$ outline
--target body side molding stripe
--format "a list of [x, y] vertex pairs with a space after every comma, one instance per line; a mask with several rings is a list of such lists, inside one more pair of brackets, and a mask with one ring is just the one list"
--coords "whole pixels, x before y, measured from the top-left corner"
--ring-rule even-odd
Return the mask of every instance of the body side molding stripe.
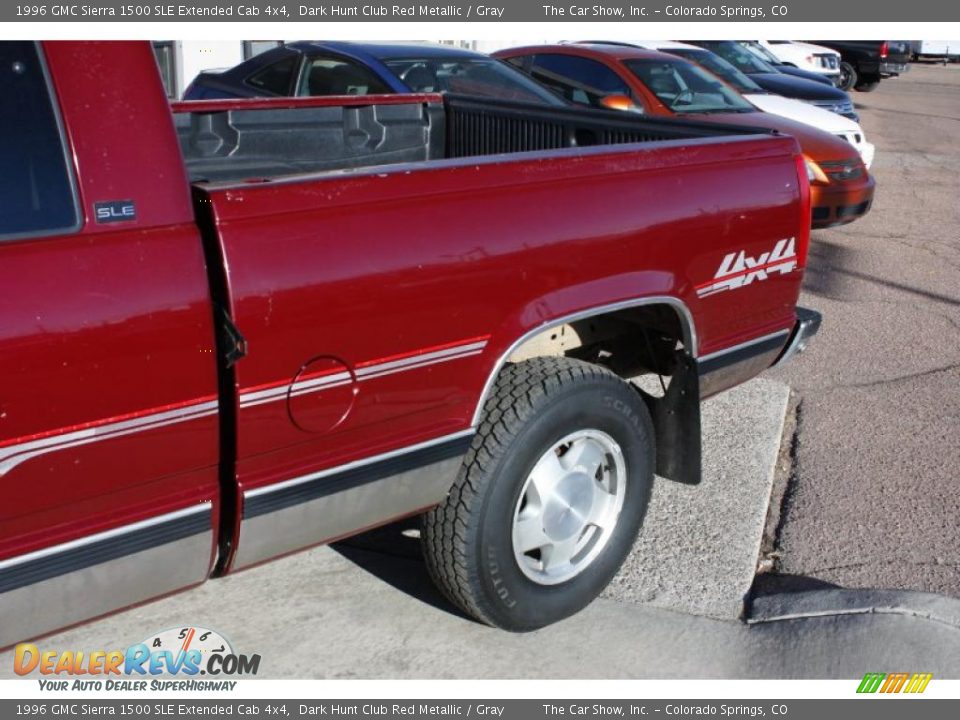
[[149, 549], [205, 532], [212, 532], [210, 502], [205, 502], [188, 508], [16, 557], [0, 562], [0, 593], [3, 593]]
[[131, 414], [120, 419], [112, 418], [40, 434], [33, 439], [24, 438], [10, 442], [4, 447], [0, 447], [0, 477], [28, 459], [56, 451], [188, 421], [216, 414], [218, 410], [218, 400], [201, 399], [176, 406], [172, 409], [163, 409]]
[[243, 519], [248, 519], [381, 480], [406, 472], [464, 455], [472, 442], [475, 433], [473, 428], [394, 451], [272, 485], [254, 489], [244, 493]]
[[[217, 396], [211, 395], [187, 401], [78, 424], [0, 442], [0, 477], [29, 459], [58, 451], [216, 415], [219, 409]], [[478, 336], [359, 363], [355, 375], [357, 381], [362, 382], [391, 374], [461, 359], [482, 353], [487, 344], [488, 336]], [[240, 392], [240, 408], [246, 408], [277, 401], [307, 393], [348, 384], [355, 380], [348, 371], [312, 375], [292, 384], [287, 380], [252, 387]]]
[[348, 384], [354, 381], [362, 382], [388, 375], [470, 357], [482, 353], [487, 344], [487, 336], [481, 336], [398, 355], [358, 363], [354, 372], [323, 372], [305, 377], [292, 384], [287, 381], [275, 382], [242, 390], [240, 396], [240, 408], [246, 408], [277, 401], [303, 394]]
[[784, 330], [766, 335], [708, 355], [699, 359], [698, 364], [699, 375], [704, 375], [762, 354], [782, 348], [791, 330]]

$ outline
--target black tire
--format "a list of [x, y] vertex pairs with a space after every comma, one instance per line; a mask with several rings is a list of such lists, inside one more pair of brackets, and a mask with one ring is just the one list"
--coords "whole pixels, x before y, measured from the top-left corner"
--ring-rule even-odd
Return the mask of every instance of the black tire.
[[838, 86], [841, 89], [845, 91], [850, 91], [858, 83], [858, 75], [856, 70], [853, 65], [847, 62], [841, 62], [839, 67], [840, 69], [840, 80]]
[[867, 81], [862, 81], [855, 85], [855, 90], [862, 92], [871, 92], [875, 90], [879, 87], [881, 81], [878, 79]]
[[[654, 433], [648, 410], [636, 390], [608, 370], [580, 361], [563, 358], [538, 358], [504, 367], [484, 408], [484, 417], [458, 477], [445, 503], [424, 515], [422, 537], [427, 566], [434, 581], [451, 602], [477, 620], [510, 631], [530, 631], [568, 617], [586, 606], [607, 586], [630, 551], [643, 520], [651, 492], [654, 468]], [[576, 575], [558, 584], [543, 585], [528, 578], [519, 566], [513, 552], [512, 523], [524, 484], [536, 462], [558, 442], [580, 429], [595, 429], [607, 434], [619, 444], [626, 469], [623, 506], [600, 553]]]

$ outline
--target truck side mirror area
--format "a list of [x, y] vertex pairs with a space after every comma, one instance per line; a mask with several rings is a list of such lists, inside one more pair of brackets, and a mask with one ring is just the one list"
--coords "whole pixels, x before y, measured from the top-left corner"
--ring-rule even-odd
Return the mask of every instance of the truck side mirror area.
[[643, 110], [640, 106], [636, 105], [630, 97], [622, 94], [612, 94], [603, 97], [599, 102], [604, 108], [613, 110], [634, 112], [642, 114]]

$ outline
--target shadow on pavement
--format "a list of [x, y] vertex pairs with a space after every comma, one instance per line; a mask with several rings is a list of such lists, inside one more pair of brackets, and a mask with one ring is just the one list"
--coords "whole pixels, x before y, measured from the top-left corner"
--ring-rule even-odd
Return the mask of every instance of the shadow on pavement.
[[413, 517], [360, 534], [329, 546], [337, 553], [361, 569], [383, 582], [425, 604], [454, 616], [474, 621], [448, 602], [432, 582], [422, 558], [419, 536], [419, 518]]
[[960, 305], [960, 299], [870, 275], [850, 268], [857, 266], [856, 257], [858, 253], [846, 247], [815, 238], [811, 242], [809, 257], [813, 262], [808, 263], [804, 280], [804, 290], [816, 295], [836, 300], [843, 300], [845, 290], [854, 295], [855, 289], [847, 287], [846, 282], [851, 279], [859, 280], [918, 296], [937, 302], [956, 306]]
[[836, 589], [842, 587], [835, 584], [809, 576], [773, 573], [763, 573], [756, 576], [750, 592], [750, 598], [766, 596], [783, 593], [801, 592], [813, 590]]

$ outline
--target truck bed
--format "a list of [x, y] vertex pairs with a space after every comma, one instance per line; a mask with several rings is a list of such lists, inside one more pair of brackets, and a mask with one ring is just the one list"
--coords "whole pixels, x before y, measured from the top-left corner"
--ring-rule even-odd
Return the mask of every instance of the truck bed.
[[639, 143], [765, 133], [759, 129], [644, 117], [613, 112], [547, 106], [449, 95], [420, 95], [182, 102], [174, 105], [175, 122], [181, 151], [192, 182], [254, 180], [294, 174], [325, 172], [399, 163], [629, 143]]

